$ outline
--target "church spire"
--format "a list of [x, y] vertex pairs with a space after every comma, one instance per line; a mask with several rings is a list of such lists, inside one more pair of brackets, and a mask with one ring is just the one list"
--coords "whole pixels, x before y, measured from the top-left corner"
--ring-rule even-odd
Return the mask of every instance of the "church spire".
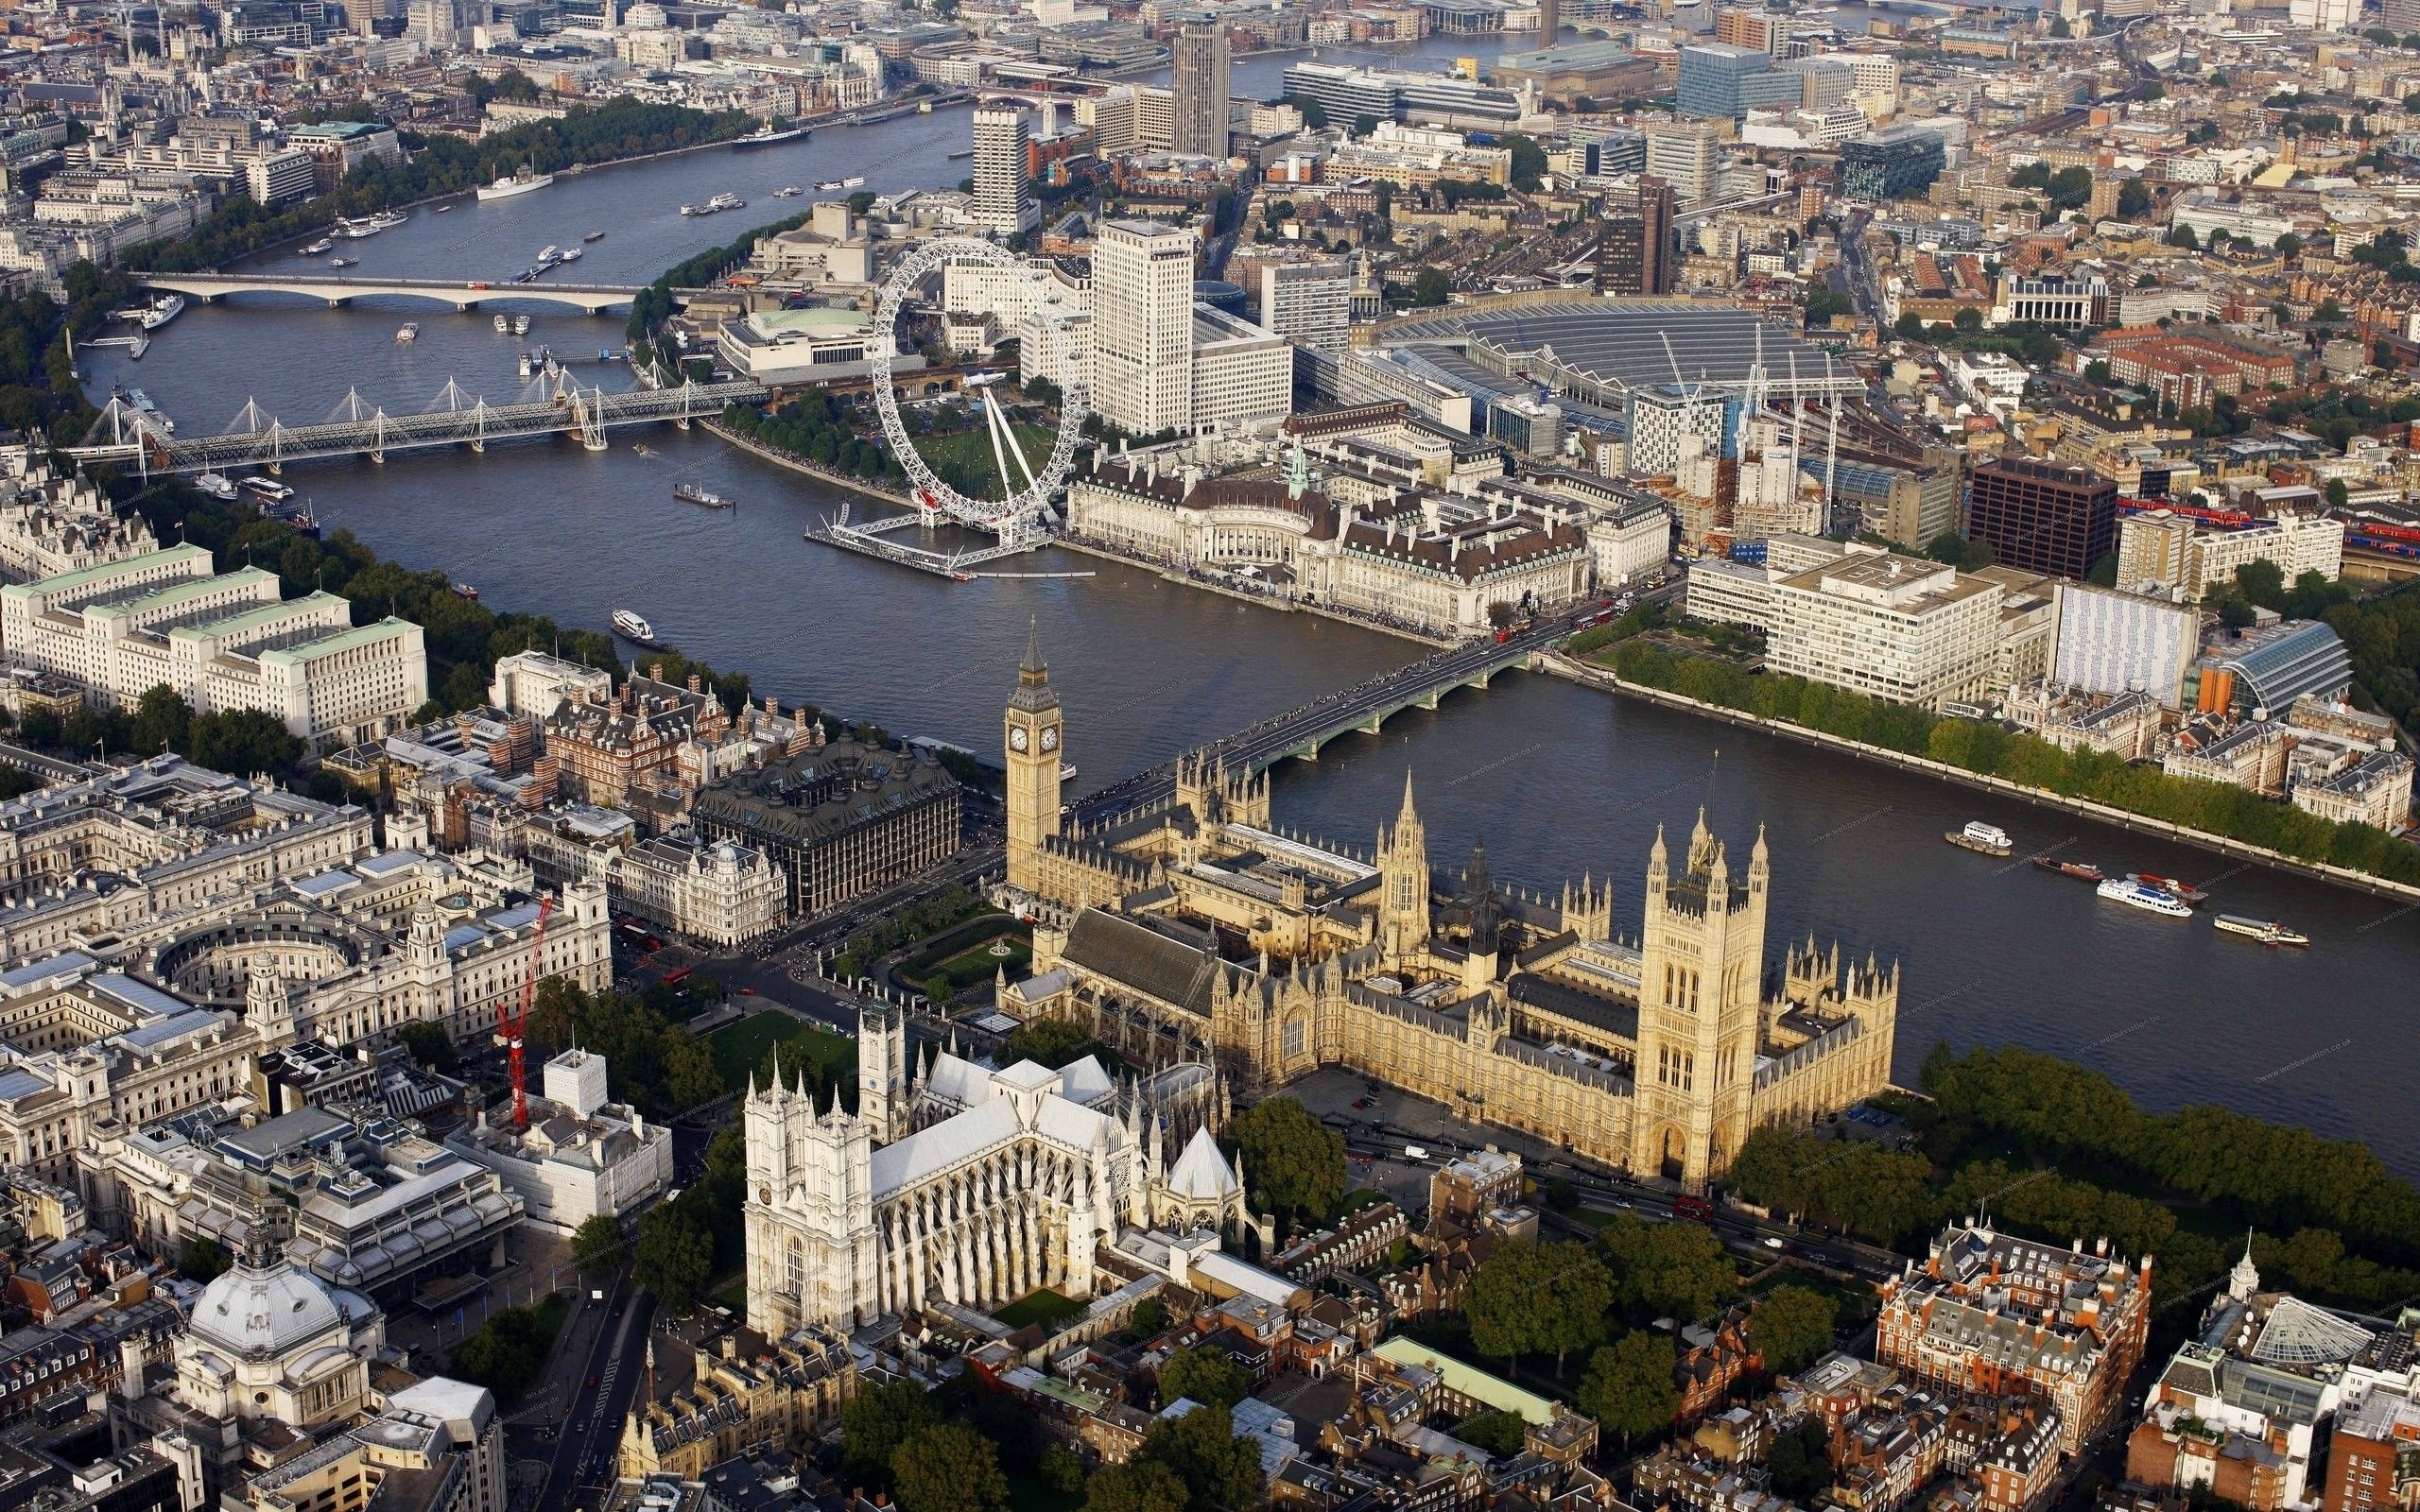
[[1039, 686], [1047, 682], [1047, 666], [1039, 650], [1038, 632], [1038, 615], [1029, 617], [1028, 643], [1019, 667], [1020, 686]]

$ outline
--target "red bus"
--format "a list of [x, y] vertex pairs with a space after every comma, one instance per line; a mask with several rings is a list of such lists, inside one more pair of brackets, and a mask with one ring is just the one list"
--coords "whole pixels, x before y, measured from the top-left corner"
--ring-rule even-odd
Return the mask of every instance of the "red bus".
[[1673, 1210], [1676, 1216], [1705, 1220], [1713, 1216], [1713, 1206], [1707, 1197], [1683, 1194], [1673, 1198]]
[[680, 988], [691, 975], [691, 968], [682, 967], [667, 972], [663, 979], [663, 986], [673, 988]]

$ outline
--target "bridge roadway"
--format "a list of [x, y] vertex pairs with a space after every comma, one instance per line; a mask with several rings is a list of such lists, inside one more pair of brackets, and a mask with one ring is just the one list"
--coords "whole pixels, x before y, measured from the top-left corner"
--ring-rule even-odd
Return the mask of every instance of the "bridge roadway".
[[[1361, 685], [1333, 693], [1191, 751], [1188, 755], [1222, 757], [1231, 770], [1260, 771], [1293, 756], [1315, 761], [1320, 747], [1349, 733], [1377, 734], [1387, 718], [1409, 708], [1435, 709], [1443, 696], [1460, 687], [1486, 687], [1495, 675], [1524, 662], [1573, 631], [1574, 615], [1542, 619], [1500, 643], [1490, 637], [1444, 649]], [[1174, 797], [1174, 764], [1152, 767], [1090, 795], [1076, 804], [1071, 816], [1087, 829], [1163, 806]]]
[[[212, 302], [241, 293], [283, 293], [322, 300], [331, 307], [340, 307], [364, 297], [406, 297], [425, 299], [447, 304], [458, 311], [475, 310], [482, 302], [506, 299], [570, 305], [592, 315], [631, 304], [642, 287], [638, 285], [577, 284], [541, 279], [528, 282], [308, 275], [202, 273], [147, 273], [136, 276], [138, 285]], [[674, 298], [682, 300], [700, 291], [676, 288]]]
[[621, 426], [669, 421], [680, 424], [717, 416], [727, 403], [762, 401], [768, 390], [752, 381], [735, 380], [612, 393], [569, 387], [543, 401], [491, 405], [482, 398], [469, 404], [393, 417], [381, 410], [318, 424], [289, 427], [272, 419], [261, 428], [206, 436], [174, 437], [136, 419], [105, 442], [63, 449], [80, 461], [129, 463], [147, 472], [219, 472], [257, 466], [275, 472], [288, 462], [357, 455], [382, 463], [389, 452], [441, 446], [464, 446], [483, 452], [488, 442], [556, 434], [575, 434], [590, 450], [603, 450], [606, 431]]

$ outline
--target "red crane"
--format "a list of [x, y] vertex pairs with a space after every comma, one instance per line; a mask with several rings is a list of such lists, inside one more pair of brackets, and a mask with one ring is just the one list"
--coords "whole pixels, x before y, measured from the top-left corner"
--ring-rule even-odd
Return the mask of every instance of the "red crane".
[[556, 900], [550, 896], [541, 898], [527, 973], [518, 998], [517, 1008], [509, 1006], [510, 999], [498, 998], [496, 1042], [509, 1050], [510, 1074], [513, 1097], [512, 1114], [515, 1130], [527, 1130], [527, 1117], [524, 1049], [527, 1022], [532, 1006], [544, 940]]

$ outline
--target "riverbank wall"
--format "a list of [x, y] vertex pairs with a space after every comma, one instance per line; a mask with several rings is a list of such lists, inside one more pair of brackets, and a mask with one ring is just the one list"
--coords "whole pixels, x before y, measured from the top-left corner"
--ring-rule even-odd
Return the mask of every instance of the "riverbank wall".
[[829, 469], [789, 451], [748, 438], [715, 419], [697, 421], [700, 428], [738, 449], [773, 465], [901, 508], [913, 510], [915, 504], [908, 495], [889, 490], [863, 479]]
[[1555, 651], [1542, 654], [1533, 663], [1549, 675], [1803, 744], [1873, 761], [1929, 778], [2043, 808], [2058, 810], [2122, 829], [2380, 897], [2420, 904], [2420, 887], [2323, 863], [2309, 862], [2264, 848], [2177, 825], [2083, 799], [2079, 799], [1787, 722], [1768, 719], [1663, 690], [1626, 682], [1609, 669]]

